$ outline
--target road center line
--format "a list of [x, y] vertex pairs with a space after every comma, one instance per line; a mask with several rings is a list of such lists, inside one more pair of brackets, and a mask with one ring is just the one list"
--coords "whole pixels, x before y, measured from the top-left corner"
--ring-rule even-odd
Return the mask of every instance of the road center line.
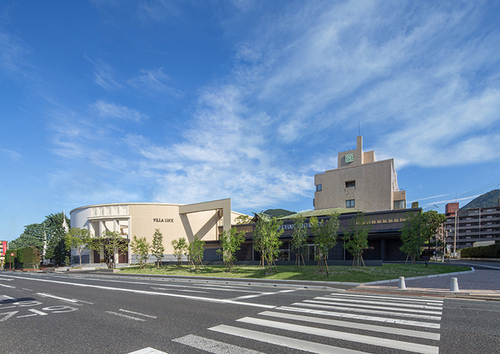
[[148, 315], [136, 312], [123, 309], [119, 309], [119, 311], [120, 311], [133, 314], [138, 315], [139, 315], [155, 319], [158, 317], [156, 316]]
[[[231, 300], [221, 299], [216, 299], [203, 297], [199, 297], [187, 295], [156, 292], [141, 290], [117, 288], [88, 284], [76, 283], [44, 279], [30, 278], [21, 277], [17, 276], [11, 276], [11, 277], [25, 280], [45, 282], [74, 286], [81, 287], [101, 289], [103, 290], [118, 291], [141, 294], [148, 295], [164, 296], [181, 298], [199, 301], [218, 303], [257, 307], [273, 309], [277, 306], [275, 306], [260, 304], [253, 303], [239, 302]], [[0, 277], [4, 277], [1, 274]]]
[[138, 321], [145, 321], [147, 320], [139, 318], [131, 316], [130, 316], [123, 314], [111, 311], [107, 311], [105, 312], [111, 314], [126, 318], [131, 319]]

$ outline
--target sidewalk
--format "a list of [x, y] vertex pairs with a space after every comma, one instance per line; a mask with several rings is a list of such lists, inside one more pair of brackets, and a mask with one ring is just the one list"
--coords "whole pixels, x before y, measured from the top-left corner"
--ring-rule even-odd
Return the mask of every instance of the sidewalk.
[[[471, 272], [467, 272], [448, 274], [441, 276], [433, 276], [405, 279], [406, 289], [402, 290], [398, 289], [399, 283], [399, 278], [391, 281], [364, 283], [352, 290], [380, 292], [386, 292], [403, 294], [407, 293], [420, 294], [437, 295], [449, 297], [453, 297], [483, 299], [500, 301], [500, 271], [496, 270], [475, 270]], [[451, 278], [457, 278], [459, 290], [459, 292], [450, 292]]]

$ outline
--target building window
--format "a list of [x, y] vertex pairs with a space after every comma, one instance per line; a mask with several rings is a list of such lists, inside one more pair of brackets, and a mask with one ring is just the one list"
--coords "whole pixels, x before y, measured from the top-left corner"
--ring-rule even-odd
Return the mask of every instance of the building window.
[[346, 200], [346, 208], [354, 208], [355, 206], [355, 200], [353, 199], [349, 200]]
[[394, 209], [404, 209], [405, 207], [405, 201], [403, 200], [396, 200], [398, 201], [394, 201]]
[[355, 188], [355, 181], [346, 181], [345, 184], [345, 188]]
[[317, 186], [316, 184], [316, 192], [322, 191], [322, 184], [318, 184]]

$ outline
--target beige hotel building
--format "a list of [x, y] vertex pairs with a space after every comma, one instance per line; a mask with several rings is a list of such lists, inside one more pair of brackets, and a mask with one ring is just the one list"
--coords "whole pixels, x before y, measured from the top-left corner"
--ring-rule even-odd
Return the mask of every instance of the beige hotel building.
[[316, 189], [314, 203], [315, 210], [331, 208], [350, 208], [367, 212], [406, 209], [406, 194], [404, 190], [399, 190], [396, 172], [393, 159], [377, 161], [374, 151], [363, 152], [363, 137], [358, 135], [356, 149], [338, 153], [338, 168], [315, 175], [315, 183]]

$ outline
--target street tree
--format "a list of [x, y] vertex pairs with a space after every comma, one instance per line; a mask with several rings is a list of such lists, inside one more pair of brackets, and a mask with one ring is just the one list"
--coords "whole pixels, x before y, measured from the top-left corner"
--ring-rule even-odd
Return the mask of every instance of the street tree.
[[238, 232], [236, 228], [232, 228], [229, 230], [225, 230], [220, 236], [220, 244], [222, 249], [218, 249], [216, 252], [220, 255], [222, 255], [223, 259], [226, 269], [226, 271], [230, 272], [233, 265], [233, 263], [236, 259], [235, 253], [239, 250], [241, 245], [245, 239], [245, 232], [243, 231]]
[[435, 237], [437, 233], [439, 228], [447, 219], [445, 215], [441, 214], [434, 210], [430, 210], [422, 213], [422, 220], [421, 233], [428, 245], [429, 250], [430, 248], [430, 240]]
[[182, 256], [187, 254], [187, 250], [188, 246], [186, 239], [184, 237], [180, 237], [182, 238], [171, 240], [171, 244], [173, 248], [173, 253], [177, 258], [177, 266], [181, 265], [182, 261]]
[[114, 231], [106, 231], [99, 237], [93, 237], [89, 246], [90, 248], [97, 251], [103, 250], [105, 259], [107, 264], [109, 268], [114, 268], [117, 260], [115, 254], [119, 256], [119, 254], [128, 251], [128, 244], [129, 240], [123, 238], [118, 232]]
[[155, 230], [152, 241], [151, 248], [151, 253], [157, 260], [157, 268], [161, 267], [160, 266], [161, 259], [163, 258], [164, 252], [163, 240], [163, 236], [159, 229], [155, 229]]
[[400, 229], [401, 233], [401, 240], [403, 244], [399, 249], [407, 255], [405, 265], [410, 257], [411, 263], [415, 264], [417, 256], [420, 256], [425, 240], [425, 238], [421, 231], [423, 223], [423, 218], [422, 213], [407, 213], [403, 225], [404, 226]]
[[254, 238], [256, 236], [263, 261], [267, 264], [268, 272], [271, 273], [274, 264], [276, 271], [278, 271], [276, 266], [274, 260], [279, 254], [279, 248], [281, 245], [280, 237], [284, 230], [280, 227], [284, 222], [280, 220], [274, 217], [267, 220], [263, 218], [259, 219], [256, 226]]
[[356, 265], [359, 267], [362, 263], [364, 267], [365, 265], [362, 256], [363, 252], [368, 246], [368, 235], [370, 230], [372, 226], [371, 224], [364, 214], [365, 213], [360, 212], [354, 217], [349, 220], [349, 224], [348, 228], [344, 233], [344, 246], [347, 251], [353, 256], [353, 266]]
[[327, 262], [329, 250], [335, 246], [337, 242], [337, 237], [339, 226], [338, 213], [331, 213], [326, 219], [319, 220], [315, 217], [310, 217], [311, 230], [314, 237], [314, 242], [316, 246], [317, 255], [316, 256], [318, 261], [316, 269], [317, 272], [324, 272], [324, 270], [329, 271]]
[[149, 252], [150, 246], [146, 239], [146, 237], [138, 237], [134, 235], [133, 238], [131, 245], [132, 252], [136, 255], [139, 260], [141, 269], [145, 268], [149, 256]]
[[299, 213], [294, 219], [294, 229], [292, 235], [292, 239], [291, 243], [292, 247], [296, 252], [296, 262], [295, 264], [300, 266], [301, 259], [304, 266], [305, 264], [303, 253], [303, 248], [307, 243], [308, 231], [305, 222], [305, 218]]
[[204, 251], [205, 241], [200, 239], [197, 235], [195, 235], [194, 240], [189, 244], [188, 249], [188, 257], [194, 268], [196, 269], [196, 265], [203, 265], [203, 255]]
[[259, 213], [255, 213], [256, 223], [255, 228], [253, 234], [253, 240], [254, 250], [258, 252], [261, 256], [259, 265], [263, 267], [265, 266], [264, 251], [265, 244], [263, 238], [267, 232], [266, 230], [267, 224], [270, 220], [270, 218], [266, 213], [261, 212]]
[[82, 228], [71, 228], [68, 233], [65, 237], [65, 245], [68, 249], [69, 252], [71, 252], [71, 249], [75, 249], [78, 255], [80, 268], [82, 267], [82, 255], [83, 251], [89, 248], [89, 244], [91, 240], [91, 236], [89, 230]]

